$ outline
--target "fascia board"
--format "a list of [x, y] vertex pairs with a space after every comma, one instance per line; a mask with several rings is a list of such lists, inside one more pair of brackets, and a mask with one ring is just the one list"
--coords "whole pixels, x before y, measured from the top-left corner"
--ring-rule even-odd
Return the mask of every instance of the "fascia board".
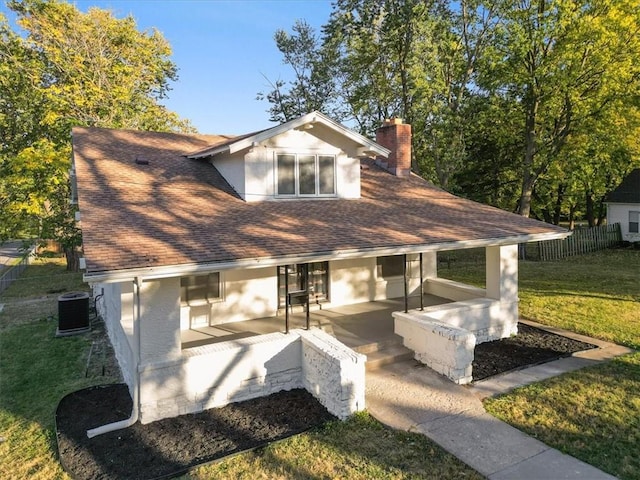
[[318, 252], [311, 252], [307, 254], [291, 256], [248, 258], [233, 261], [205, 264], [193, 264], [153, 267], [103, 272], [85, 273], [83, 280], [89, 284], [132, 281], [137, 277], [148, 280], [198, 274], [236, 269], [248, 269], [291, 264], [393, 255], [467, 249], [481, 247], [510, 245], [524, 243], [567, 238], [573, 232], [567, 231], [557, 233], [522, 235], [499, 238], [494, 238], [430, 244], [376, 248]]
[[392, 151], [332, 120], [321, 113], [316, 111], [282, 124], [266, 130], [218, 149], [214, 149], [206, 153], [209, 155], [215, 155], [226, 151], [232, 154], [251, 147], [255, 144], [262, 142], [293, 129], [299, 128], [307, 124], [314, 123], [320, 123], [333, 130], [357, 144], [365, 147], [381, 156], [387, 157]]

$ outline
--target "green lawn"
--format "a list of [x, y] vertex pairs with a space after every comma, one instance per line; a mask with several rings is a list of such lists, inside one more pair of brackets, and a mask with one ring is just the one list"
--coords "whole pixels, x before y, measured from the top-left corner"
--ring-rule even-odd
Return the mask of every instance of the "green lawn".
[[224, 478], [229, 479], [275, 479], [333, 479], [356, 480], [385, 479], [391, 480], [414, 479], [481, 479], [481, 475], [467, 467], [422, 435], [395, 431], [383, 426], [366, 413], [361, 413], [344, 422], [337, 421], [329, 423], [324, 427], [270, 446], [252, 453], [237, 456], [220, 463], [200, 468], [185, 478], [198, 479]]
[[5, 304], [0, 316], [0, 436], [4, 438], [0, 443], [0, 478], [31, 479], [67, 478], [56, 460], [54, 425], [54, 414], [58, 401], [66, 394], [96, 383], [114, 381], [111, 377], [85, 378], [88, 353], [92, 342], [90, 335], [61, 338], [55, 338], [57, 323], [57, 296], [63, 291], [86, 289], [81, 274], [66, 273], [64, 259], [37, 259], [0, 297], [0, 303]]
[[[548, 444], [623, 479], [640, 479], [640, 352], [602, 365], [578, 371], [515, 390], [509, 394], [485, 401], [485, 406], [490, 413]], [[522, 317], [640, 349], [640, 250], [610, 250], [554, 262], [520, 262], [520, 313]], [[484, 263], [479, 252], [462, 252], [441, 258], [439, 274], [443, 277], [483, 285]]]

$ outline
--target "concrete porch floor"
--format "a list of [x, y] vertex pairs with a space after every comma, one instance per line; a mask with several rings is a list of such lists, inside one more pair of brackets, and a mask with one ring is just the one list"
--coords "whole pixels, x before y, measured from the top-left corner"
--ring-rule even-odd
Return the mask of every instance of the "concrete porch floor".
[[[310, 315], [310, 326], [322, 328], [350, 348], [357, 348], [372, 344], [381, 344], [395, 339], [392, 311], [404, 311], [404, 298], [396, 298], [387, 300], [359, 303], [345, 306], [326, 308], [312, 304]], [[252, 336], [285, 331], [285, 317], [283, 312], [277, 316], [190, 329], [181, 331], [182, 348], [189, 348]], [[301, 307], [296, 307], [295, 313], [289, 315], [289, 329], [305, 328], [306, 316]], [[451, 300], [441, 297], [424, 294], [424, 307], [449, 303]], [[420, 308], [420, 297], [410, 297], [408, 304], [410, 310]]]

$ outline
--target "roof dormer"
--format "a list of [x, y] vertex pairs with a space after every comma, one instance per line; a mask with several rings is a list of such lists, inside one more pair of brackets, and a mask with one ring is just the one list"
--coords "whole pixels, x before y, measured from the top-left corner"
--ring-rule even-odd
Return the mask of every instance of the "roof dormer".
[[360, 198], [360, 158], [377, 156], [386, 158], [391, 153], [387, 148], [335, 122], [319, 112], [313, 112], [304, 116], [269, 129], [237, 137], [190, 154], [187, 158], [209, 160], [243, 199], [249, 202], [271, 200], [350, 198]]

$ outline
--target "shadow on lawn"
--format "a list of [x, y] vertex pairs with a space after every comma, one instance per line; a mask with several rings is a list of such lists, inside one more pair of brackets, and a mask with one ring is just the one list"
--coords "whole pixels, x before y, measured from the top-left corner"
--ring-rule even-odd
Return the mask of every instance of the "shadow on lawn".
[[535, 296], [540, 297], [567, 297], [588, 298], [611, 301], [630, 302], [636, 302], [640, 299], [640, 295], [625, 297], [627, 298], [608, 295], [599, 295], [591, 293], [576, 293], [564, 291], [554, 291], [533, 289], [535, 292]]

